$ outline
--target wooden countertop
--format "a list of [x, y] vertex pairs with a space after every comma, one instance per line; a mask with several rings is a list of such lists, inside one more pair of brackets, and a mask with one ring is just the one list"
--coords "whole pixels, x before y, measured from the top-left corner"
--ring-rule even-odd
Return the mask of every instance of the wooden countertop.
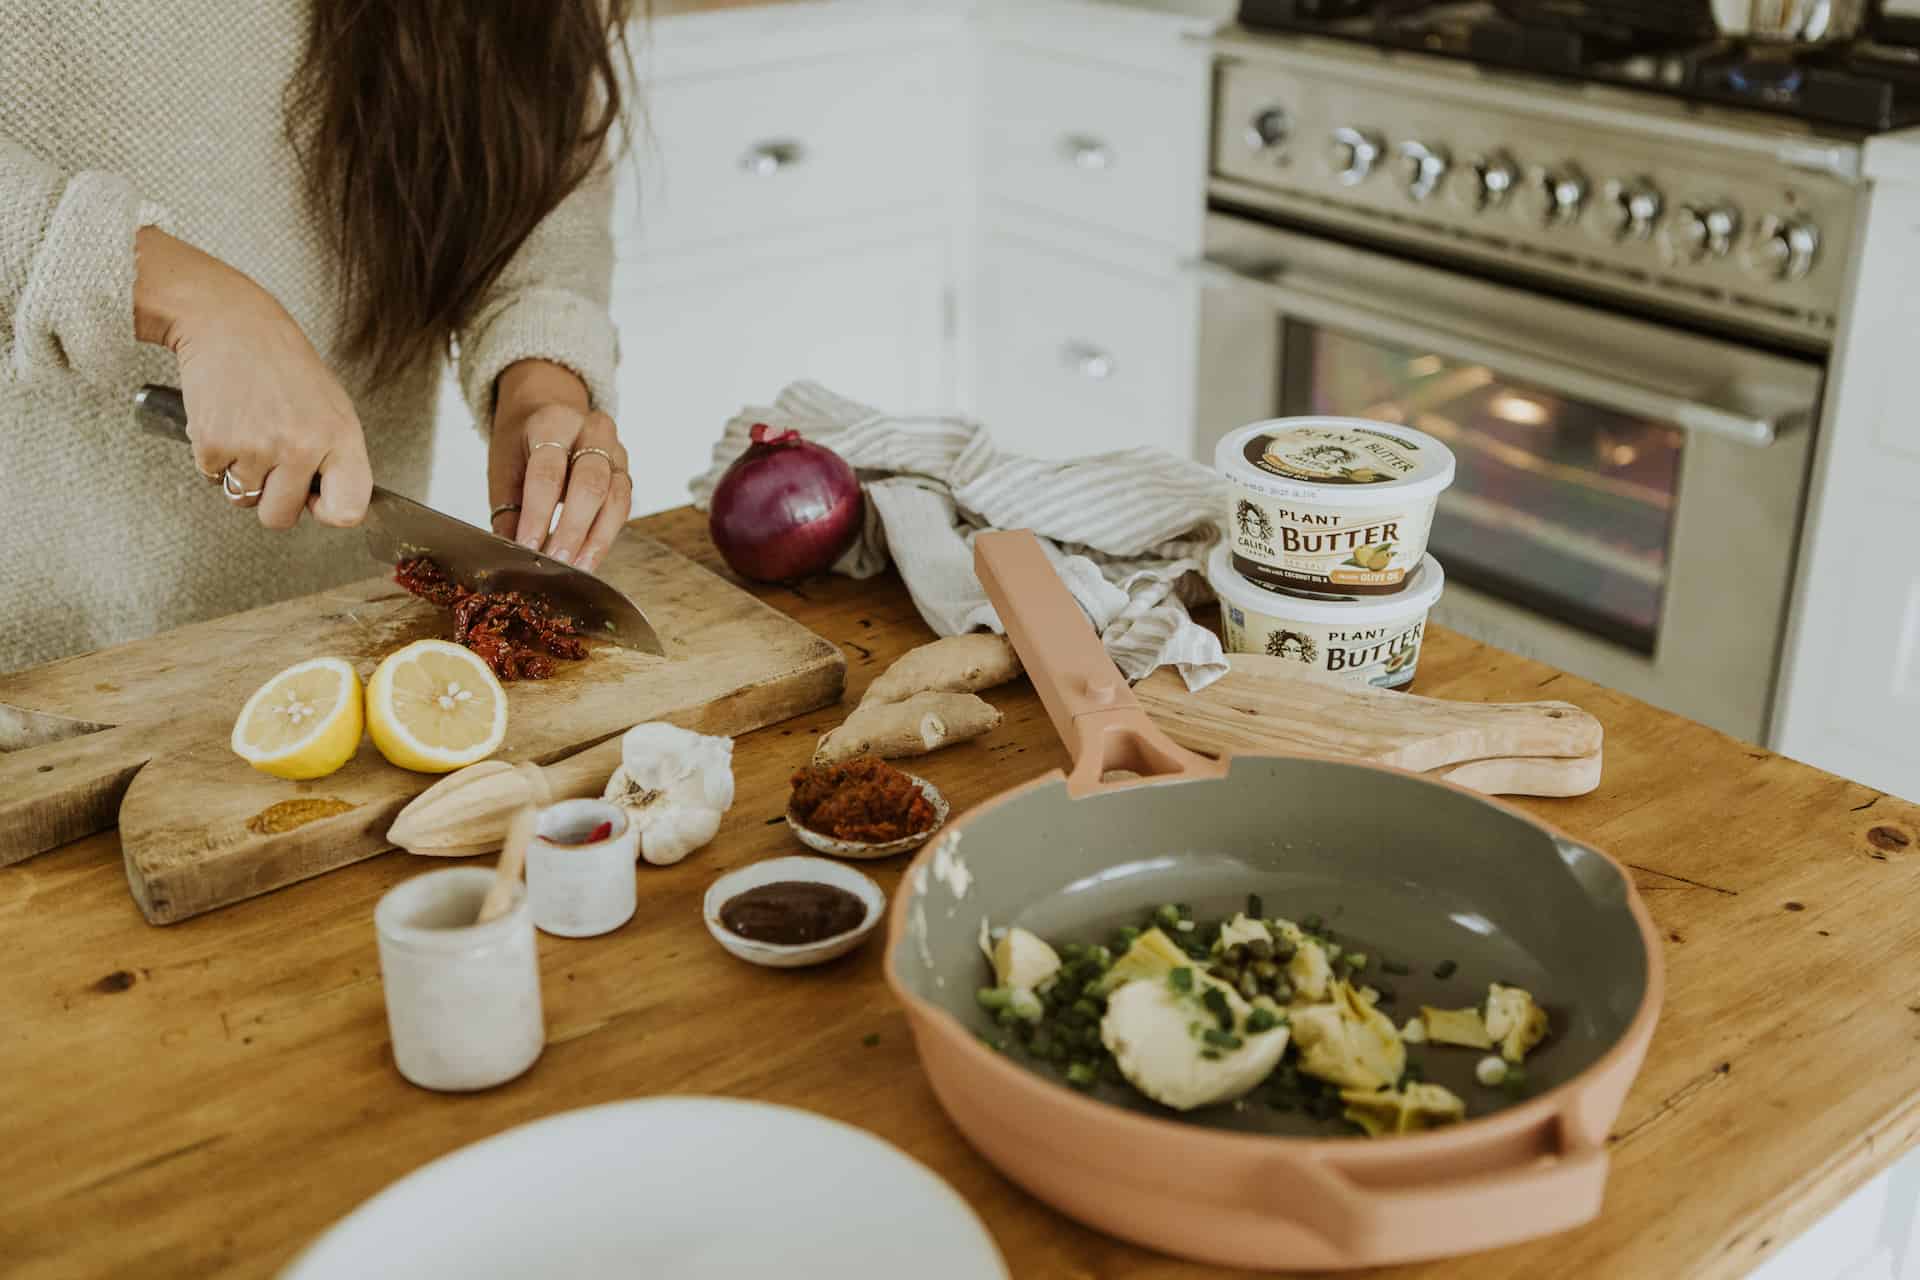
[[[116, 838], [106, 833], [0, 872], [0, 1135], [0, 1256], [10, 1277], [270, 1275], [314, 1234], [398, 1177], [466, 1143], [556, 1111], [641, 1095], [692, 1093], [744, 1096], [803, 1107], [871, 1129], [939, 1172], [978, 1209], [1018, 1277], [1157, 1280], [1220, 1274], [1135, 1249], [1081, 1228], [1027, 1197], [972, 1153], [936, 1106], [882, 977], [878, 945], [826, 969], [786, 975], [734, 962], [706, 937], [698, 901], [720, 871], [795, 848], [779, 824], [787, 775], [838, 713], [828, 711], [742, 739], [737, 749], [738, 801], [716, 843], [676, 868], [643, 869], [638, 917], [606, 939], [540, 939], [549, 1044], [525, 1077], [480, 1096], [438, 1096], [403, 1083], [390, 1062], [372, 923], [376, 899], [427, 864], [396, 852], [165, 930], [145, 925], [127, 894]], [[1568, 699], [1595, 713], [1608, 729], [1606, 780], [1595, 796], [1523, 804], [1629, 863], [1666, 940], [1670, 994], [1651, 1053], [1612, 1138], [1614, 1163], [1604, 1215], [1588, 1228], [1532, 1245], [1385, 1274], [1440, 1277], [1732, 1277], [1743, 1273], [1914, 1144], [1920, 1119], [1920, 981], [1908, 963], [1920, 950], [1920, 809], [1733, 740], [1551, 669], [1436, 630], [1421, 659], [1420, 692], [1472, 700]], [[818, 582], [766, 596], [846, 650], [853, 696], [896, 655], [928, 637], [900, 584]], [[962, 808], [1065, 760], [1030, 690], [1022, 683], [989, 694], [1007, 716], [994, 735], [926, 759], [920, 767]], [[644, 521], [646, 531], [712, 564], [700, 519], [684, 511]], [[891, 891], [901, 867], [880, 865], [876, 877]]]

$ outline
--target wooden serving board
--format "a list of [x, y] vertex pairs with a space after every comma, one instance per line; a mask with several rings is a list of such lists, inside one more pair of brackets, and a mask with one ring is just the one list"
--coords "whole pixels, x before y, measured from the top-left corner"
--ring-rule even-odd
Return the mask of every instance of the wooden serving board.
[[1301, 753], [1382, 764], [1445, 778], [1484, 793], [1559, 796], [1586, 794], [1599, 785], [1603, 731], [1596, 718], [1565, 702], [1487, 704], [1434, 699], [1300, 673], [1297, 663], [1264, 655], [1235, 654], [1227, 677], [1194, 694], [1172, 669], [1163, 669], [1134, 687], [1136, 695], [1155, 721], [1183, 746], [1210, 753]]
[[[414, 639], [448, 634], [450, 617], [379, 578], [0, 677], [0, 867], [118, 823], [132, 893], [149, 922], [169, 924], [381, 853], [391, 819], [436, 778], [390, 767], [367, 742], [344, 769], [325, 779], [295, 784], [256, 772], [228, 750], [231, 723], [247, 696], [273, 673], [305, 658], [334, 654], [352, 661], [365, 679], [380, 658]], [[846, 663], [836, 646], [660, 543], [629, 531], [616, 545], [601, 573], [643, 606], [668, 652], [660, 659], [597, 643], [586, 661], [563, 664], [551, 680], [510, 684], [510, 725], [499, 759], [545, 763], [609, 739], [636, 723], [661, 719], [704, 732], [735, 735], [836, 702], [844, 689]]]

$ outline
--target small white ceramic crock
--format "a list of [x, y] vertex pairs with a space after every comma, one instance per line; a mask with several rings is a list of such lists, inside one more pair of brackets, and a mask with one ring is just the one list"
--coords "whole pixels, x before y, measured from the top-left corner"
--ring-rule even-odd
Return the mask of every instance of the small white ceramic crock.
[[[600, 799], [574, 799], [541, 809], [527, 852], [526, 875], [534, 925], [546, 933], [566, 937], [586, 937], [604, 934], [624, 925], [635, 913], [637, 902], [636, 868], [639, 833], [622, 807]], [[612, 824], [612, 836], [595, 844], [584, 841], [601, 824]]]
[[1232, 483], [1232, 505], [1226, 516], [1234, 570], [1254, 585], [1281, 591], [1304, 591], [1337, 595], [1391, 595], [1404, 591], [1423, 560], [1438, 497], [1454, 478], [1455, 462], [1450, 449], [1429, 434], [1397, 425], [1357, 419], [1306, 417], [1259, 422], [1229, 433], [1216, 448], [1215, 468]]
[[421, 1087], [450, 1092], [489, 1088], [520, 1076], [540, 1056], [545, 1039], [534, 930], [524, 888], [518, 888], [509, 911], [484, 925], [472, 924], [495, 875], [489, 867], [459, 867], [433, 871], [407, 880], [386, 893], [376, 907], [375, 924], [395, 1064], [406, 1079]]
[[1309, 670], [1358, 683], [1398, 689], [1414, 679], [1428, 614], [1444, 590], [1444, 574], [1437, 560], [1427, 555], [1409, 578], [1407, 589], [1393, 596], [1332, 598], [1276, 592], [1256, 586], [1234, 572], [1226, 546], [1215, 547], [1209, 561], [1209, 581], [1221, 599], [1224, 646], [1229, 653], [1251, 653], [1296, 660]]

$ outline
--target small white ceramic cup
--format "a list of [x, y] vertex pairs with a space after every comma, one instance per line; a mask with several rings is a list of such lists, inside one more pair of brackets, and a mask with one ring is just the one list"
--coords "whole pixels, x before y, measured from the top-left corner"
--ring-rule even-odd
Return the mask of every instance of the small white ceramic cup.
[[[574, 799], [542, 808], [527, 850], [526, 871], [533, 923], [544, 932], [562, 937], [586, 937], [604, 934], [624, 925], [636, 913], [638, 833], [623, 808], [600, 799]], [[587, 837], [601, 824], [612, 824], [612, 836], [595, 843], [586, 843]]]
[[407, 1081], [442, 1092], [486, 1089], [519, 1076], [537, 1060], [544, 1046], [544, 1024], [533, 925], [525, 891], [517, 888], [513, 905], [505, 914], [481, 926], [472, 923], [495, 876], [489, 867], [459, 867], [433, 871], [407, 880], [384, 895], [376, 907], [375, 926], [395, 1064]]

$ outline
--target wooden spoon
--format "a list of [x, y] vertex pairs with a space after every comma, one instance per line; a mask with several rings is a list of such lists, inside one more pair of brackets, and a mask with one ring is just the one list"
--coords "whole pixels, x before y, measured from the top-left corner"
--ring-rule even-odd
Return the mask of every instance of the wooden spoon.
[[509, 825], [496, 867], [494, 881], [482, 902], [475, 924], [485, 924], [506, 913], [512, 905], [515, 889], [522, 877], [527, 847], [534, 829], [536, 810], [531, 804], [517, 811]]

